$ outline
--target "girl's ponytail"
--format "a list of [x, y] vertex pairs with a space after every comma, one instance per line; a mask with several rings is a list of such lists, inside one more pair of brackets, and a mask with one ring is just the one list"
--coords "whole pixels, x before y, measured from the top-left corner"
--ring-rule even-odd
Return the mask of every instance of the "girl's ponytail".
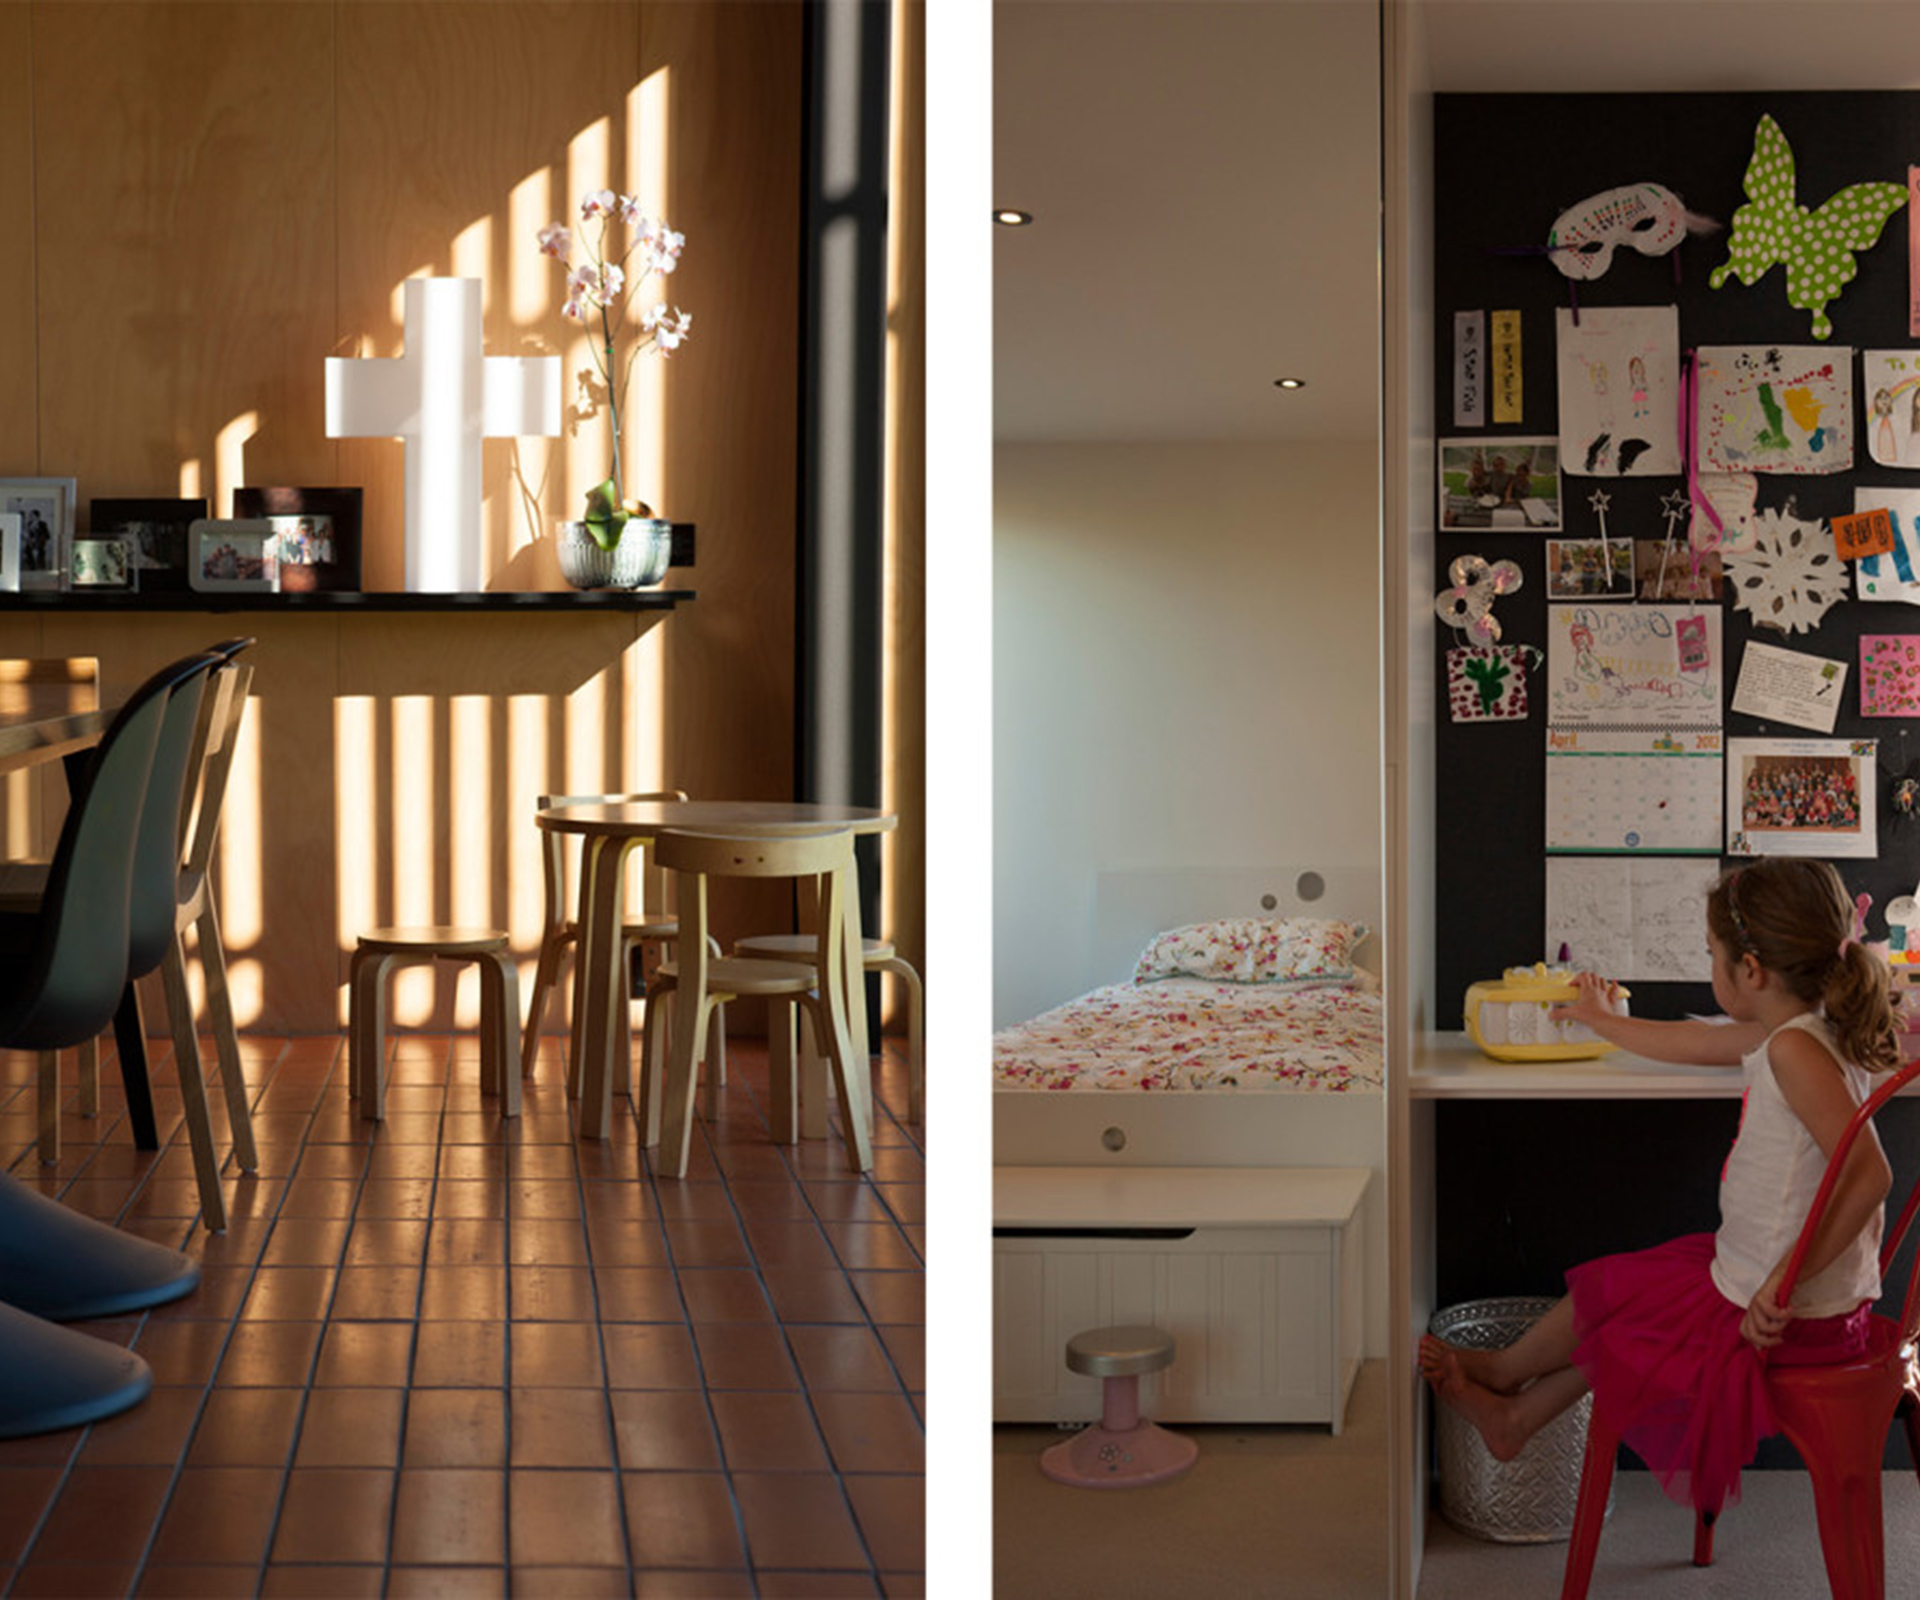
[[1844, 1056], [1872, 1073], [1884, 1072], [1899, 1066], [1901, 1059], [1898, 1031], [1891, 1008], [1889, 971], [1880, 957], [1850, 938], [1839, 949], [1822, 994], [1825, 1014]]

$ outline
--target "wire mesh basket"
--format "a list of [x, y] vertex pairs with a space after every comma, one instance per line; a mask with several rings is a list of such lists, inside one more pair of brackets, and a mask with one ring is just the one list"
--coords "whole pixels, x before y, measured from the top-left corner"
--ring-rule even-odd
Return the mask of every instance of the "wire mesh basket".
[[[1533, 1436], [1512, 1462], [1495, 1461], [1472, 1424], [1445, 1405], [1435, 1406], [1440, 1512], [1449, 1524], [1473, 1537], [1504, 1543], [1541, 1543], [1568, 1539], [1575, 1516], [1591, 1400], [1587, 1395]], [[1465, 1302], [1434, 1313], [1429, 1332], [1451, 1344], [1472, 1349], [1504, 1349], [1556, 1303], [1552, 1297], [1497, 1297]]]

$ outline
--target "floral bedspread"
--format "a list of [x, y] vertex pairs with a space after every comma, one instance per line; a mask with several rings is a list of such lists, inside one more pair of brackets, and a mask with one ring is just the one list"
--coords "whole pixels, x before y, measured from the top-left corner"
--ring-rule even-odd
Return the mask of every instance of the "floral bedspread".
[[1295, 988], [1175, 979], [1103, 987], [994, 1036], [995, 1088], [1053, 1090], [1150, 1090], [1249, 1089], [1341, 1093], [1378, 1091], [1382, 1086], [1382, 996], [1348, 984]]

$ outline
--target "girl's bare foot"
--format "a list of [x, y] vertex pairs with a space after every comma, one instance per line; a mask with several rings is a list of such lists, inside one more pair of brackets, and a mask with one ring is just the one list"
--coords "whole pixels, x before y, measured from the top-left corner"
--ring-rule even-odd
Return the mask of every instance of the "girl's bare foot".
[[1499, 1352], [1454, 1346], [1429, 1333], [1422, 1337], [1418, 1350], [1418, 1366], [1430, 1382], [1437, 1382], [1438, 1374], [1464, 1379], [1499, 1394], [1512, 1394], [1525, 1385], [1510, 1384], [1503, 1381], [1496, 1363]]
[[1422, 1337], [1418, 1355], [1420, 1369], [1438, 1398], [1475, 1426], [1495, 1461], [1511, 1461], [1520, 1451], [1532, 1431], [1517, 1424], [1511, 1400], [1471, 1375], [1472, 1357], [1483, 1353], [1457, 1349], [1430, 1335]]

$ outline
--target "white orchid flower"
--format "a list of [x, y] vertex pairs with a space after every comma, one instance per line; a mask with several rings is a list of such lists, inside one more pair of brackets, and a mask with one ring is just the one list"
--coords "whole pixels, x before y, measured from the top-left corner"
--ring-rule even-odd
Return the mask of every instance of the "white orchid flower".
[[544, 254], [564, 262], [570, 254], [572, 245], [571, 231], [562, 224], [554, 223], [540, 230], [537, 237], [540, 250]]
[[622, 194], [618, 198], [617, 210], [620, 220], [629, 227], [644, 223], [646, 219], [640, 209], [638, 196]]
[[581, 209], [583, 218], [590, 219], [597, 217], [610, 216], [614, 211], [619, 199], [610, 189], [600, 189], [589, 192], [583, 199]]

